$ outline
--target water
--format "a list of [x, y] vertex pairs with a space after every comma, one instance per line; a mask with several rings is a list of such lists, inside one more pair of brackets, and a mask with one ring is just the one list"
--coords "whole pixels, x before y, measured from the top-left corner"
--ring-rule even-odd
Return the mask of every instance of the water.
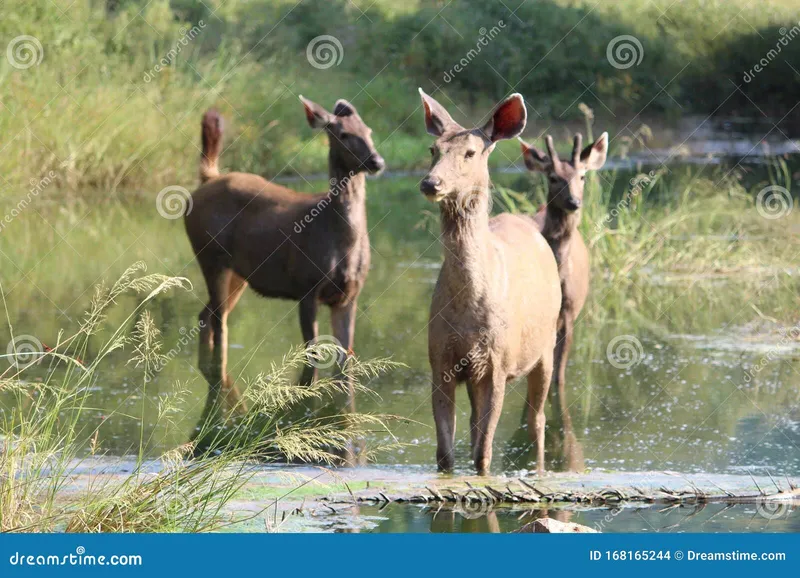
[[[656, 273], [626, 286], [624, 294], [602, 279], [595, 279], [582, 323], [578, 322], [568, 375], [568, 391], [572, 430], [563, 434], [554, 416], [548, 414], [547, 467], [552, 470], [673, 471], [724, 474], [766, 473], [797, 475], [800, 470], [800, 366], [794, 342], [784, 343], [772, 324], [765, 330], [758, 314], [779, 300], [797, 305], [797, 279], [791, 271], [762, 271], [737, 278], [666, 278]], [[144, 258], [150, 271], [187, 276], [195, 284], [192, 292], [176, 291], [158, 299], [151, 310], [173, 360], [143, 389], [142, 372], [128, 363], [131, 348], [115, 353], [93, 382], [92, 408], [80, 426], [100, 429], [96, 445], [108, 456], [135, 453], [143, 425], [148, 455], [155, 457], [189, 439], [205, 402], [207, 387], [196, 368], [196, 343], [181, 345], [182, 336], [191, 335], [206, 294], [180, 221], [160, 218], [150, 199], [90, 207], [83, 216], [57, 209], [30, 210], [5, 228], [0, 270], [14, 272], [2, 283], [15, 335], [30, 335], [47, 345], [56, 343], [59, 330], [75, 331], [91, 298], [91, 286], [104, 278], [111, 282], [132, 262]], [[430, 407], [430, 378], [427, 354], [428, 309], [441, 258], [434, 207], [424, 202], [413, 179], [369, 180], [368, 187], [373, 266], [359, 304], [355, 351], [362, 358], [390, 357], [407, 365], [369, 383], [378, 397], [357, 399], [358, 411], [398, 415], [410, 420], [391, 427], [402, 446], [379, 457], [379, 464], [434, 471], [435, 435]], [[230, 372], [242, 386], [301, 341], [296, 303], [262, 299], [248, 291], [230, 317]], [[710, 506], [690, 519], [686, 511], [626, 510], [615, 518], [614, 530], [648, 531], [676, 524], [682, 530], [775, 531], [763, 518], [748, 522], [753, 507], [739, 506], [723, 512], [721, 507]], [[394, 506], [382, 511], [362, 510], [374, 523], [371, 532], [402, 527], [412, 531], [503, 531], [519, 527], [518, 512], [502, 511], [475, 521], [458, 513]], [[536, 466], [523, 419], [524, 385], [509, 386], [495, 444], [493, 471], [519, 475]], [[464, 388], [459, 389], [456, 457], [459, 473], [471, 473], [468, 430], [469, 405]], [[609, 344], [632, 335], [641, 346], [636, 363], [624, 368], [609, 362]], [[159, 398], [180, 388], [187, 388], [180, 411], [169, 420], [157, 420]], [[107, 325], [119, 324], [137, 302], [133, 297], [121, 300]], [[608, 511], [569, 512], [573, 522], [594, 523]], [[797, 515], [782, 520], [781, 531], [800, 529]], [[327, 312], [322, 310], [320, 334], [330, 333]], [[6, 326], [0, 329], [0, 346], [11, 340]], [[42, 377], [46, 368], [33, 366], [30, 375]], [[45, 213], [52, 232], [41, 224]], [[391, 440], [370, 439], [373, 444]]]

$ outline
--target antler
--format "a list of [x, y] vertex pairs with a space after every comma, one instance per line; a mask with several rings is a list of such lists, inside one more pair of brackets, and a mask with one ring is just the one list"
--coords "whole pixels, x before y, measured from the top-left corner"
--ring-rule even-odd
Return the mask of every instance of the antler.
[[572, 154], [573, 164], [576, 168], [579, 162], [582, 149], [582, 133], [577, 133], [574, 138], [574, 142]]
[[553, 139], [551, 135], [547, 135], [545, 139], [548, 153], [549, 156], [553, 165], [558, 165], [560, 162], [557, 151], [555, 149], [553, 143]]

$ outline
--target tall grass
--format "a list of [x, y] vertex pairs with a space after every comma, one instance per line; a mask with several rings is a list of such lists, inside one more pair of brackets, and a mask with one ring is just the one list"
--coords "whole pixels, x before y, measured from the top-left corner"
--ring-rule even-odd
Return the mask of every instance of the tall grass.
[[[350, 357], [344, 367], [346, 380], [320, 380], [307, 389], [294, 384], [294, 372], [310, 355], [339, 355], [332, 346], [321, 344], [310, 351], [295, 349], [269, 372], [257, 376], [233, 409], [237, 419], [229, 419], [220, 411], [208, 412], [198, 426], [195, 440], [167, 452], [155, 463], [145, 462], [144, 415], [140, 416], [142, 429], [133, 472], [124, 476], [110, 476], [102, 469], [83, 479], [85, 486], [74, 482], [80, 471], [104, 450], [97, 443], [100, 426], [87, 426], [87, 413], [93, 412], [91, 391], [97, 383], [97, 371], [113, 351], [130, 350], [130, 363], [141, 369], [142, 384], [135, 392], [145, 398], [147, 376], [164, 362], [158, 333], [150, 320], [147, 307], [159, 296], [169, 291], [191, 289], [186, 279], [146, 273], [142, 264], [133, 265], [111, 288], [100, 286], [79, 330], [72, 336], [62, 338], [48, 351], [13, 350], [5, 357], [13, 363], [0, 377], [0, 393], [7, 399], [0, 421], [0, 531], [135, 532], [173, 531], [198, 532], [217, 530], [254, 514], [239, 515], [225, 508], [256, 471], [255, 465], [276, 456], [293, 460], [332, 464], [368, 431], [387, 429], [383, 417], [352, 413], [296, 418], [296, 408], [308, 402], [346, 393], [370, 394], [361, 382], [394, 366], [387, 360], [362, 362]], [[109, 311], [124, 294], [140, 294], [140, 303], [117, 329], [107, 330], [105, 320]], [[170, 394], [160, 397], [157, 421], [170, 421], [181, 408], [182, 390], [179, 384]], [[109, 333], [99, 347], [92, 340], [103, 333]], [[363, 453], [368, 458], [381, 448], [368, 448]], [[282, 423], [293, 414], [293, 422]]]
[[[351, 98], [374, 130], [378, 147], [393, 169], [422, 166], [427, 158], [416, 87], [441, 86], [441, 97], [460, 121], [473, 123], [513, 87], [532, 104], [532, 120], [579, 121], [580, 113], [575, 104], [588, 85], [601, 101], [590, 103], [598, 109], [663, 117], [690, 112], [721, 112], [761, 118], [762, 112], [782, 117], [793, 106], [798, 80], [787, 64], [796, 67], [798, 43], [792, 42], [749, 84], [740, 77], [775, 45], [782, 27], [789, 29], [797, 22], [792, 1], [719, 0], [591, 2], [587, 0], [541, 0], [507, 8], [503, 3], [478, 0], [421, 1], [400, 6], [388, 1], [307, 0], [300, 4], [283, 0], [114, 0], [5, 0], [0, 37], [9, 40], [28, 34], [42, 42], [41, 63], [21, 70], [0, 58], [0, 196], [18, 201], [35, 181], [54, 171], [54, 184], [47, 194], [75, 192], [100, 198], [135, 191], [155, 192], [166, 185], [192, 186], [195, 182], [199, 118], [205, 107], [218, 106], [228, 121], [223, 165], [268, 175], [323, 172], [327, 145], [308, 128], [296, 96], [301, 93], [330, 108], [336, 98]], [[621, 35], [635, 35], [645, 52], [641, 65], [617, 70], [605, 58], [609, 41]], [[326, 33], [342, 42], [341, 64], [322, 70], [310, 65], [305, 51], [310, 40]], [[482, 28], [490, 29], [502, 19], [506, 26], [463, 71], [446, 83], [441, 76], [476, 46]], [[157, 72], [154, 67], [180, 44], [182, 50]], [[510, 160], [517, 159], [513, 144], [500, 144]], [[185, 46], [181, 42], [194, 25], [199, 30]]]

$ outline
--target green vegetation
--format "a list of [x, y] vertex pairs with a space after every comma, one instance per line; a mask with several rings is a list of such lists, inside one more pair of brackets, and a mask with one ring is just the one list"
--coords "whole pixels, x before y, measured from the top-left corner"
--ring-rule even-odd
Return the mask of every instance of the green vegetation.
[[[598, 2], [587, 0], [528, 0], [511, 14], [502, 2], [422, 0], [400, 4], [386, 1], [307, 0], [299, 4], [285, 0], [108, 0], [5, 0], [0, 35], [6, 42], [25, 34], [37, 38], [42, 50], [18, 56], [31, 67], [19, 69], [0, 59], [0, 172], [4, 198], [18, 201], [26, 189], [53, 171], [54, 192], [76, 191], [102, 199], [119, 191], [139, 190], [151, 195], [165, 185], [194, 186], [199, 142], [199, 118], [205, 108], [218, 105], [229, 122], [223, 166], [270, 175], [324, 171], [327, 145], [307, 128], [296, 96], [301, 93], [330, 107], [336, 98], [351, 98], [373, 129], [381, 151], [393, 169], [420, 166], [427, 162], [416, 87], [435, 89], [460, 122], [475, 122], [490, 105], [513, 88], [524, 94], [531, 107], [531, 130], [581, 117], [576, 104], [582, 99], [598, 111], [604, 125], [626, 124], [631, 115], [667, 117], [691, 112], [783, 117], [791, 107], [800, 81], [797, 74], [800, 42], [788, 42], [749, 83], [742, 79], [798, 23], [794, 1], [715, 0]], [[623, 69], [612, 67], [605, 54], [614, 37], [633, 34], [642, 46], [642, 63]], [[306, 53], [310, 40], [324, 34], [334, 36], [342, 46], [340, 64], [321, 70], [310, 64]], [[513, 143], [504, 143], [494, 162], [506, 165], [520, 157]], [[491, 38], [478, 54], [473, 52], [483, 31]], [[463, 58], [470, 60], [464, 70], [445, 76]]]
[[[347, 392], [347, 383], [324, 378], [309, 388], [293, 384], [294, 376], [307, 353], [296, 349], [251, 382], [243, 396], [228, 407], [212, 397], [196, 429], [195, 441], [181, 444], [161, 456], [158, 470], [144, 460], [152, 440], [145, 436], [146, 405], [154, 394], [146, 386], [171, 358], [162, 352], [160, 334], [149, 311], [159, 297], [172, 290], [191, 289], [187, 279], [144, 273], [144, 264], [135, 264], [111, 287], [97, 286], [91, 304], [78, 333], [62, 338], [43, 354], [30, 336], [14, 336], [6, 360], [10, 365], [0, 376], [0, 395], [9, 402], [0, 414], [0, 531], [135, 532], [174, 531], [193, 532], [217, 530], [253, 516], [253, 512], [241, 516], [224, 509], [256, 472], [254, 465], [271, 457], [333, 464], [369, 431], [387, 431], [381, 417], [354, 413], [326, 417], [313, 413], [287, 423], [285, 419], [310, 402]], [[87, 479], [85, 488], [63, 492], [80, 469], [91, 469], [92, 459], [106, 453], [98, 436], [114, 413], [125, 411], [121, 406], [98, 421], [94, 388], [100, 367], [121, 349], [129, 352], [128, 365], [135, 366], [140, 382], [129, 395], [140, 400], [141, 413], [128, 419], [138, 423], [138, 446], [121, 453], [136, 456], [136, 466], [129, 475], [113, 477], [101, 468]], [[395, 365], [383, 359], [365, 363], [349, 357], [344, 369], [359, 396], [370, 393], [360, 383]], [[155, 421], [172, 427], [175, 416], [184, 411], [186, 389], [177, 384], [169, 393], [158, 395]], [[106, 317], [117, 301], [130, 292], [139, 295], [139, 304], [117, 329], [109, 329]], [[339, 355], [333, 346], [320, 344], [310, 354], [325, 357]], [[365, 459], [381, 448], [369, 447], [362, 452]]]

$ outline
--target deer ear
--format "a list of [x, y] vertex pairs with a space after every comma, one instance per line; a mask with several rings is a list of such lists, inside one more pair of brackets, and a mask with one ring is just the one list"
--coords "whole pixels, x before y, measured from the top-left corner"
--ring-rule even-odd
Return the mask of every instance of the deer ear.
[[518, 93], [514, 93], [497, 107], [493, 113], [492, 117], [481, 130], [491, 142], [495, 142], [499, 140], [515, 138], [522, 133], [526, 125], [527, 113], [522, 96]]
[[550, 159], [545, 153], [534, 146], [527, 143], [518, 137], [519, 143], [520, 141], [524, 161], [527, 168], [532, 171], [547, 172], [552, 167], [552, 163]]
[[422, 100], [425, 117], [425, 121], [427, 132], [434, 136], [439, 137], [450, 128], [462, 128], [452, 118], [442, 105], [419, 88], [418, 90]]
[[325, 128], [332, 120], [334, 116], [321, 106], [301, 96], [298, 96], [304, 107], [307, 120], [309, 124], [312, 128]]
[[348, 101], [343, 99], [340, 99], [335, 102], [333, 113], [336, 116], [341, 117], [345, 117], [358, 114], [354, 106]]
[[585, 165], [586, 170], [599, 170], [605, 163], [607, 158], [608, 146], [608, 133], [604, 132], [595, 142], [589, 145], [581, 152], [580, 159]]

